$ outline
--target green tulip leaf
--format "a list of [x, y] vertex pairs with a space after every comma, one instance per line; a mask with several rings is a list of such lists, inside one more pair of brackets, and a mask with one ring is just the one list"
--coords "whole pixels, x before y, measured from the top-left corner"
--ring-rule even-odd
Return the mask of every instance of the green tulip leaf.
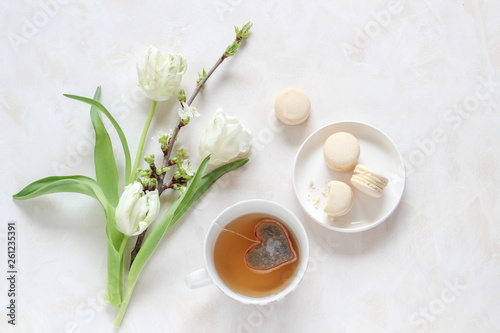
[[97, 180], [103, 189], [112, 204], [109, 214], [107, 214], [106, 233], [108, 243], [107, 256], [108, 273], [107, 278], [106, 301], [114, 306], [119, 306], [122, 300], [124, 268], [122, 247], [126, 245], [128, 238], [116, 229], [116, 224], [114, 210], [119, 200], [118, 184], [119, 182], [117, 169], [110, 138], [103, 124], [99, 111], [106, 115], [114, 127], [120, 139], [123, 149], [125, 157], [125, 179], [129, 179], [131, 167], [131, 159], [128, 144], [125, 136], [120, 126], [105, 107], [98, 101], [100, 94], [100, 87], [98, 87], [93, 99], [74, 95], [65, 94], [65, 96], [91, 105], [91, 118], [96, 134], [96, 143], [94, 153], [94, 157], [96, 176]]
[[74, 95], [68, 94], [64, 94], [66, 97], [86, 103], [93, 106], [105, 114], [110, 121], [114, 127], [120, 139], [123, 149], [125, 157], [125, 180], [129, 179], [131, 171], [131, 159], [130, 152], [126, 138], [121, 128], [114, 118], [106, 108], [99, 102], [93, 99], [85, 97]]
[[[118, 173], [111, 140], [102, 120], [99, 111], [96, 106], [92, 105], [90, 112], [92, 123], [96, 134], [94, 153], [94, 159], [96, 178], [97, 181], [103, 190], [111, 204], [116, 207], [119, 199], [118, 185], [119, 181]], [[100, 94], [100, 87], [97, 87], [93, 100], [98, 101]]]
[[175, 215], [181, 214], [181, 216], [189, 209], [191, 205], [199, 199], [219, 178], [228, 172], [239, 168], [247, 163], [249, 159], [247, 158], [243, 158], [224, 165], [217, 168], [213, 170], [209, 173], [202, 177], [202, 178], [198, 184], [194, 193], [187, 202], [179, 207], [175, 213]]
[[97, 199], [103, 207], [107, 218], [106, 233], [108, 240], [108, 285], [106, 291], [106, 300], [114, 306], [120, 306], [123, 287], [123, 258], [120, 254], [120, 248], [124, 242], [126, 242], [124, 235], [117, 230], [114, 223], [115, 219], [114, 214], [115, 208], [110, 203], [99, 185], [94, 179], [85, 176], [77, 175], [72, 176], [52, 176], [41, 179], [30, 184], [13, 196], [14, 199], [21, 200], [29, 199], [48, 194], [55, 193], [68, 192], [84, 194]]
[[107, 217], [106, 230], [106, 235], [108, 244], [107, 249], [107, 278], [105, 300], [113, 306], [120, 306], [122, 301], [124, 274], [124, 263], [123, 248], [126, 244], [129, 238], [127, 237], [117, 230], [116, 226], [114, 210], [113, 208], [113, 214], [109, 214]]
[[[105, 191], [111, 202], [115, 208], [119, 200], [119, 179], [111, 141], [102, 121], [99, 110], [96, 106], [92, 105], [90, 113], [92, 122], [96, 133], [96, 141], [94, 153], [94, 158], [96, 177], [97, 181]], [[113, 209], [113, 214], [107, 214], [106, 235], [108, 243], [107, 250], [107, 265], [108, 271], [107, 278], [106, 299], [112, 306], [119, 306], [122, 300], [124, 267], [121, 247], [128, 239], [122, 233], [117, 230], [115, 216]], [[98, 86], [94, 96], [95, 101], [99, 101], [100, 89]]]
[[69, 192], [84, 194], [92, 197], [98, 200], [104, 208], [106, 212], [110, 209], [110, 204], [100, 186], [94, 179], [85, 176], [77, 175], [72, 176], [52, 176], [41, 179], [30, 184], [12, 197], [15, 199], [20, 200], [24, 200], [52, 193]]

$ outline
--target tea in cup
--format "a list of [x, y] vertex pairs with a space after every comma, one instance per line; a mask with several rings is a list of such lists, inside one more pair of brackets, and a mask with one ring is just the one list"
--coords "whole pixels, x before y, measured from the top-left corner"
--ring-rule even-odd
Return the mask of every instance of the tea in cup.
[[261, 305], [280, 300], [296, 288], [301, 280], [307, 268], [309, 253], [309, 245], [307, 235], [303, 226], [296, 216], [290, 211], [277, 203], [265, 200], [255, 199], [240, 202], [227, 208], [217, 216], [211, 225], [205, 238], [204, 247], [205, 267], [186, 276], [186, 283], [191, 289], [214, 283], [228, 296], [245, 304], [257, 304]]

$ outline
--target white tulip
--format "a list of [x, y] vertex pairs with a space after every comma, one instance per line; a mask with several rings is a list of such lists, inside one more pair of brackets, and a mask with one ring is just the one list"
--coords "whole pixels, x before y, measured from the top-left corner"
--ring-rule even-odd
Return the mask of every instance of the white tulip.
[[166, 55], [162, 54], [156, 47], [150, 46], [144, 54], [140, 62], [137, 63], [137, 67], [139, 86], [147, 97], [156, 101], [164, 101], [170, 98], [178, 89], [183, 75], [186, 71], [187, 66], [185, 58], [182, 55], [169, 53]]
[[159, 213], [160, 209], [160, 204], [159, 195], [157, 190], [143, 192], [143, 185], [139, 182], [135, 182], [126, 186], [122, 195], [121, 196], [115, 212], [116, 224], [118, 230], [128, 236], [133, 236], [138, 235], [148, 228], [151, 223], [155, 220]]
[[251, 147], [252, 137], [250, 130], [242, 126], [238, 118], [231, 116], [227, 116], [222, 109], [218, 109], [214, 115], [205, 132], [205, 134], [200, 143], [199, 148], [199, 152], [203, 157], [211, 153], [210, 164], [217, 165], [225, 163], [240, 155], [246, 154]]

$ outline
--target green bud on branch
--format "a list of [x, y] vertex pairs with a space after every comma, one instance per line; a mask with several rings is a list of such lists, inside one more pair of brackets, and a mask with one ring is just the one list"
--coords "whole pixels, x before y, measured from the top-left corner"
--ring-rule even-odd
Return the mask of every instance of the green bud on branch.
[[234, 56], [238, 50], [240, 43], [243, 39], [248, 37], [250, 28], [254, 25], [250, 22], [249, 22], [243, 26], [241, 30], [235, 26], [236, 39], [235, 40], [231, 45], [226, 48], [226, 50], [223, 55], [222, 58], [226, 58], [232, 56]]
[[150, 156], [145, 156], [144, 159], [144, 161], [150, 165], [150, 167], [153, 163], [154, 165], [155, 159], [155, 155], [153, 154], [148, 155]]
[[253, 25], [250, 21], [243, 26], [241, 30], [239, 29], [235, 26], [236, 38], [238, 40], [240, 40], [248, 37], [248, 33], [250, 29]]
[[188, 157], [188, 153], [186, 152], [184, 148], [179, 148], [177, 151], [177, 158], [182, 160], [181, 162], [182, 164], [182, 161]]
[[202, 72], [203, 73], [198, 73], [199, 77], [197, 81], [196, 80], [197, 84], [198, 86], [201, 82], [202, 81], [204, 80], [207, 75], [206, 71], [205, 70], [204, 68]]
[[172, 130], [170, 133], [162, 135], [162, 136], [158, 138], [158, 142], [159, 142], [161, 146], [161, 150], [164, 152], [167, 151], [168, 147], [168, 143], [170, 138], [172, 135]]
[[178, 99], [180, 103], [182, 103], [186, 102], [186, 97], [185, 92], [182, 88], [180, 91], [179, 89]]
[[235, 55], [239, 47], [239, 41], [235, 40], [231, 45], [226, 48], [226, 50], [223, 55], [224, 58], [230, 57]]
[[150, 178], [152, 174], [152, 170], [151, 169], [147, 169], [143, 170], [144, 169], [139, 169], [139, 173], [141, 177], [148, 178]]

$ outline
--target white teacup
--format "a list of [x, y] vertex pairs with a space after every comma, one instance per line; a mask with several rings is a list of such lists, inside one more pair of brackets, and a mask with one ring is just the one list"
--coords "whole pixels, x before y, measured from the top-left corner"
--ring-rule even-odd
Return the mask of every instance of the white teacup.
[[[258, 199], [253, 199], [234, 204], [221, 212], [212, 223], [206, 235], [204, 243], [204, 253], [205, 267], [189, 274], [185, 278], [186, 285], [191, 288], [196, 288], [215, 283], [218, 288], [226, 295], [242, 303], [246, 304], [263, 305], [280, 300], [293, 291], [298, 285], [302, 279], [306, 271], [309, 258], [309, 241], [305, 230], [302, 224], [299, 220], [291, 211], [277, 203], [270, 201]], [[285, 288], [279, 292], [268, 296], [260, 297], [250, 297], [236, 292], [229, 288], [220, 278], [215, 268], [213, 255], [216, 241], [223, 227], [237, 218], [251, 213], [260, 213], [276, 217], [285, 224], [288, 229], [292, 231], [296, 238], [300, 255], [298, 268], [293, 278]]]

